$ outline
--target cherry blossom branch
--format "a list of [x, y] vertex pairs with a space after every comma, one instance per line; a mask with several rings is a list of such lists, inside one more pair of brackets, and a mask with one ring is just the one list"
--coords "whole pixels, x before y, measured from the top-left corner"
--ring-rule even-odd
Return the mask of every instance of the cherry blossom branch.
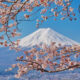
[[42, 68], [38, 68], [37, 70], [41, 70], [39, 71], [44, 72], [52, 73], [59, 72], [67, 70], [74, 68], [80, 68], [80, 64], [75, 64], [77, 65], [70, 66], [66, 68], [61, 69], [53, 71], [50, 71]]
[[39, 65], [40, 66], [42, 65], [38, 63], [39, 62], [29, 60], [25, 60], [17, 59], [16, 61], [28, 62], [31, 62], [33, 66], [33, 63], [35, 63]]
[[11, 3], [16, 3], [16, 1], [4, 0], [0, 0], [0, 2], [4, 2]]
[[57, 71], [57, 69], [53, 71], [52, 70], [50, 71], [43, 68], [42, 68], [41, 64], [38, 63], [34, 61], [24, 60], [15, 60], [18, 61], [27, 62], [31, 62], [31, 65], [33, 65], [33, 63], [38, 64], [39, 67], [40, 65], [39, 69], [37, 66], [37, 68], [33, 68], [33, 70], [38, 70], [42, 72], [46, 72], [50, 73], [59, 72], [67, 70], [74, 68], [80, 68], [80, 64], [76, 64], [71, 66], [67, 66], [66, 68], [58, 69]]
[[[65, 57], [67, 57], [77, 54], [77, 53], [80, 54], [79, 51], [80, 53], [80, 49], [78, 50], [72, 51], [69, 53], [70, 52], [65, 53], [66, 55], [68, 53], [69, 55], [70, 56], [65, 55]], [[61, 59], [61, 57], [56, 56], [58, 57], [53, 60], [54, 61]], [[63, 55], [63, 54], [62, 53], [62, 55]]]

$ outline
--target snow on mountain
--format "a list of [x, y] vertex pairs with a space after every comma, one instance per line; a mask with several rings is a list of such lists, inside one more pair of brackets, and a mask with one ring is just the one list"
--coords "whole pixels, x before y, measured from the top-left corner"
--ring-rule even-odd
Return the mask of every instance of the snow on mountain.
[[63, 45], [74, 45], [79, 44], [77, 42], [70, 39], [55, 31], [49, 28], [41, 28], [31, 34], [21, 39], [20, 44], [21, 47], [31, 47], [37, 45], [44, 44], [44, 43], [48, 45], [50, 45], [52, 41], [53, 42], [56, 42], [56, 45], [60, 43]]

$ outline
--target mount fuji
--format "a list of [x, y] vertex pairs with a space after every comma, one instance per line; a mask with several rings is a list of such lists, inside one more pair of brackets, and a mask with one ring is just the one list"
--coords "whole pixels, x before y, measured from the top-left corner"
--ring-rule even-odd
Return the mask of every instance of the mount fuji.
[[[7, 69], [12, 66], [10, 65], [18, 62], [16, 62], [16, 57], [20, 56], [22, 55], [22, 51], [21, 51], [17, 53], [13, 50], [9, 50], [9, 48], [7, 47], [3, 47], [1, 48], [0, 49], [0, 80], [80, 80], [80, 71], [79, 69], [74, 71], [68, 71], [50, 74], [51, 73], [46, 73], [40, 74], [40, 72], [33, 70], [35, 71], [31, 71], [26, 75], [25, 75], [19, 79], [15, 79], [14, 76], [15, 73], [16, 75], [16, 71], [17, 69], [9, 72], [5, 72], [5, 69]], [[21, 39], [20, 46], [23, 47], [31, 47], [37, 45], [41, 45], [39, 44], [44, 43], [42, 44], [47, 43], [45, 44], [50, 45], [51, 42], [56, 42], [57, 44], [60, 43], [64, 45], [71, 45], [80, 44], [60, 34], [49, 28], [42, 28], [40, 29], [39, 29], [31, 34]]]
[[56, 45], [61, 44], [64, 46], [65, 45], [75, 45], [79, 44], [79, 43], [75, 41], [70, 39], [67, 37], [66, 37], [59, 33], [55, 31], [50, 28], [41, 28], [31, 34], [21, 39], [20, 44], [18, 44], [22, 47], [32, 47], [32, 46], [44, 44], [49, 45], [52, 43], [50, 42], [56, 42]]

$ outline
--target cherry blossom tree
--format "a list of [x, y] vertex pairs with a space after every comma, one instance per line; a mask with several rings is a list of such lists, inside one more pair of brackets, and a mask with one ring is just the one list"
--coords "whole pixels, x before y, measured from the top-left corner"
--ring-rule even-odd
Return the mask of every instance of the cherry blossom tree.
[[[11, 48], [9, 49], [14, 49], [18, 51], [21, 50], [18, 46], [20, 41], [20, 40], [13, 41], [13, 38], [20, 36], [21, 36], [21, 33], [19, 33], [19, 26], [18, 26], [20, 22], [29, 21], [35, 20], [36, 22], [36, 27], [38, 28], [41, 24], [47, 20], [52, 17], [54, 20], [55, 22], [57, 18], [60, 18], [62, 20], [69, 19], [70, 21], [75, 20], [77, 20], [77, 15], [79, 15], [80, 11], [80, 6], [79, 4], [77, 8], [77, 12], [76, 14], [75, 9], [72, 5], [72, 2], [73, 4], [74, 0], [0, 0], [0, 46], [5, 46], [5, 47], [9, 46]], [[19, 63], [11, 65], [13, 67], [8, 69], [11, 70], [16, 67], [18, 67], [19, 68], [18, 73], [17, 75], [14, 75], [18, 78], [22, 76], [24, 74], [31, 70], [37, 70], [43, 72], [47, 72], [52, 73], [67, 70], [73, 70], [80, 67], [80, 62], [72, 60], [72, 57], [74, 57], [78, 59], [80, 51], [80, 46], [78, 45], [73, 46], [69, 47], [63, 47], [62, 49], [60, 43], [59, 46], [55, 46], [55, 44], [53, 41], [50, 46], [43, 45], [45, 46], [43, 48], [37, 47], [27, 51], [24, 51], [25, 56], [17, 57], [17, 60], [15, 61], [21, 61], [26, 64], [24, 65]], [[38, 12], [40, 15], [40, 16], [36, 18], [36, 15], [34, 19], [33, 20], [33, 15], [37, 14]], [[19, 19], [18, 15], [23, 13], [23, 17], [22, 17]]]

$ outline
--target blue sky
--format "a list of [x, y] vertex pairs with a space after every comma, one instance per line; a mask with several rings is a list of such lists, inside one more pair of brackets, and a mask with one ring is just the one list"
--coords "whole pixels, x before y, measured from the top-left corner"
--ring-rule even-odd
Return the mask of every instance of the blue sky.
[[[78, 21], [72, 21], [72, 22], [67, 20], [61, 21], [60, 20], [54, 21], [53, 22], [49, 20], [49, 21], [43, 23], [38, 29], [41, 28], [48, 28], [49, 27], [54, 30], [72, 39], [76, 41], [80, 42], [80, 22]], [[22, 28], [20, 28], [22, 32], [22, 34], [21, 38], [28, 35], [37, 30], [37, 28], [35, 26], [35, 22], [24, 22], [24, 24], [20, 24], [24, 27]]]
[[[56, 21], [52, 20], [54, 19], [52, 18], [42, 24], [39, 28], [48, 28], [49, 27], [54, 30], [72, 39], [78, 42], [80, 42], [80, 20], [79, 17], [77, 21], [69, 21], [68, 19], [61, 21], [58, 17], [58, 20]], [[22, 36], [19, 38], [23, 38], [23, 37], [28, 35], [37, 30], [36, 26], [35, 28], [36, 22], [37, 21], [32, 21], [28, 22], [23, 22], [18, 26], [21, 27], [20, 29], [22, 33]], [[78, 4], [80, 4], [80, 0], [74, 0], [73, 5], [71, 6], [75, 7], [77, 11], [77, 9], [76, 6], [77, 8]], [[36, 14], [37, 16], [39, 15], [37, 14]], [[80, 15], [80, 13], [79, 15], [78, 18]], [[76, 4], [76, 5], [75, 6], [75, 4]]]

